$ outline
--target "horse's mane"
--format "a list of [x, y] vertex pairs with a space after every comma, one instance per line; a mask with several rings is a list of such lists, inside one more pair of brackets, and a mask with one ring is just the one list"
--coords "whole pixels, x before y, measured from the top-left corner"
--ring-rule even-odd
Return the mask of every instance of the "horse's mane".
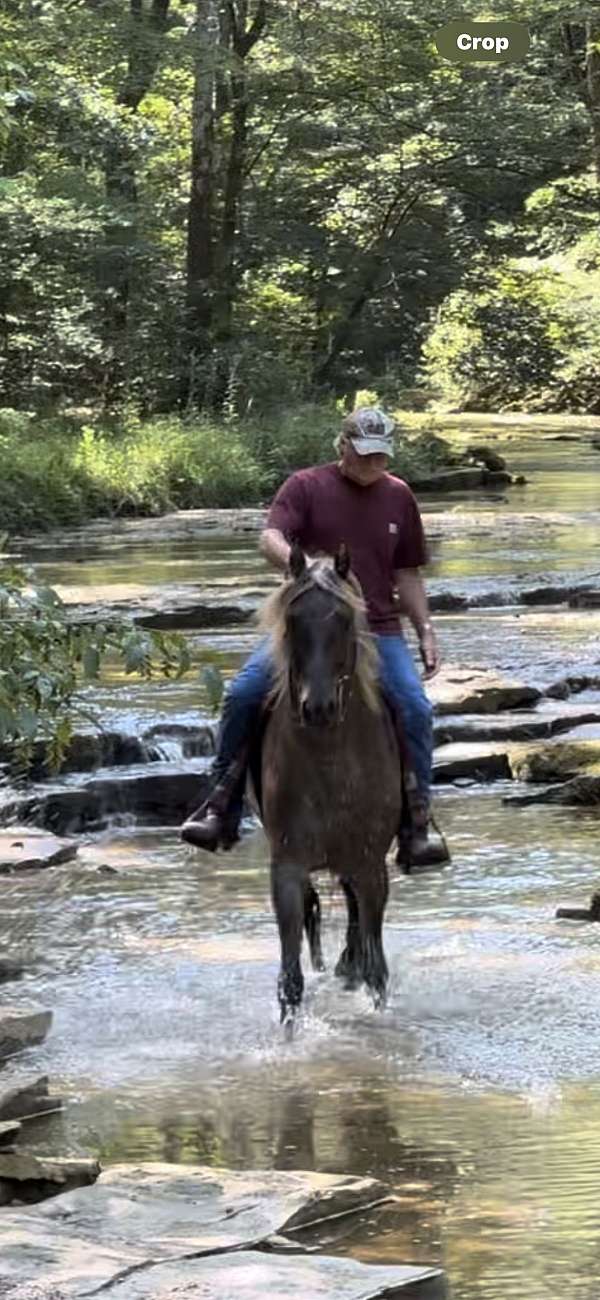
[[289, 663], [286, 639], [286, 623], [288, 609], [295, 599], [315, 585], [344, 603], [352, 612], [357, 652], [355, 676], [364, 699], [373, 711], [380, 711], [381, 705], [378, 683], [378, 659], [374, 640], [368, 629], [365, 601], [358, 581], [351, 573], [344, 579], [340, 578], [330, 561], [320, 559], [307, 566], [301, 580], [289, 578], [264, 601], [259, 616], [259, 626], [263, 635], [269, 637], [274, 660], [275, 678], [271, 696], [277, 702], [287, 693], [289, 680]]

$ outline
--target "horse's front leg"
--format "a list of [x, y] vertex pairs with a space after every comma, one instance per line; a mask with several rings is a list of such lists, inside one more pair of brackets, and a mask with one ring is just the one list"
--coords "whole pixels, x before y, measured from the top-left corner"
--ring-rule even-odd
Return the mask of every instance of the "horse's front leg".
[[386, 1002], [388, 975], [388, 970], [383, 947], [382, 931], [385, 908], [388, 896], [388, 884], [387, 869], [384, 862], [379, 866], [375, 866], [372, 871], [366, 871], [359, 880], [353, 881], [358, 900], [359, 918], [362, 951], [364, 980], [372, 996], [376, 1009], [382, 1009]]
[[349, 990], [357, 988], [363, 981], [363, 962], [358, 901], [353, 888], [349, 881], [341, 878], [340, 882], [345, 896], [348, 916], [346, 938], [346, 944], [338, 960], [335, 970], [336, 975], [344, 980], [344, 987]]
[[305, 885], [304, 908], [304, 926], [309, 945], [312, 965], [314, 970], [321, 972], [325, 970], [325, 965], [322, 952], [321, 939], [321, 911], [319, 895], [309, 879]]
[[290, 1023], [301, 1004], [304, 984], [300, 959], [304, 920], [304, 910], [306, 883], [305, 869], [289, 863], [273, 861], [271, 865], [271, 887], [273, 904], [279, 929], [281, 948], [281, 964], [278, 982], [278, 994], [282, 1023]]

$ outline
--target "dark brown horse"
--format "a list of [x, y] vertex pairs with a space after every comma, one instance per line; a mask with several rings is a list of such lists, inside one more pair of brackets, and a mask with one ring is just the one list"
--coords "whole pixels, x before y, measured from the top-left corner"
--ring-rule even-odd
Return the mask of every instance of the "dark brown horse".
[[395, 733], [378, 691], [376, 649], [368, 633], [360, 587], [350, 571], [348, 552], [341, 547], [333, 566], [326, 560], [307, 565], [301, 549], [293, 547], [290, 562], [291, 577], [268, 601], [261, 621], [274, 646], [276, 674], [273, 709], [263, 742], [261, 776], [262, 819], [271, 849], [272, 897], [281, 939], [281, 965], [278, 988], [282, 1022], [291, 1021], [303, 998], [301, 951], [303, 928], [307, 931], [314, 966], [322, 969], [319, 902], [310, 873], [326, 869], [341, 882], [348, 908], [347, 941], [335, 970], [351, 988], [365, 981], [377, 1007], [384, 1005], [388, 973], [382, 942], [382, 925], [388, 893], [386, 853], [398, 827], [402, 797], [401, 769]]

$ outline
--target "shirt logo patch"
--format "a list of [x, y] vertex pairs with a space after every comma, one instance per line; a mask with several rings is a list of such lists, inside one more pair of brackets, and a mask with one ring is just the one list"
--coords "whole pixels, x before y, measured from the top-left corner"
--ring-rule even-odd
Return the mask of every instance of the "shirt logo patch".
[[398, 530], [398, 527], [396, 523], [390, 522], [389, 525], [389, 530], [390, 534], [397, 534]]

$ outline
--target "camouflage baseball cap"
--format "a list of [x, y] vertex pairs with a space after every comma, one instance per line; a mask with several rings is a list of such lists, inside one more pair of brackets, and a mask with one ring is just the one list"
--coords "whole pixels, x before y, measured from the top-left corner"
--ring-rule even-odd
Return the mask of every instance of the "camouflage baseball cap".
[[365, 455], [377, 453], [392, 455], [394, 450], [393, 437], [395, 421], [378, 408], [362, 407], [352, 412], [343, 422], [342, 430], [350, 439], [354, 450], [360, 455]]

